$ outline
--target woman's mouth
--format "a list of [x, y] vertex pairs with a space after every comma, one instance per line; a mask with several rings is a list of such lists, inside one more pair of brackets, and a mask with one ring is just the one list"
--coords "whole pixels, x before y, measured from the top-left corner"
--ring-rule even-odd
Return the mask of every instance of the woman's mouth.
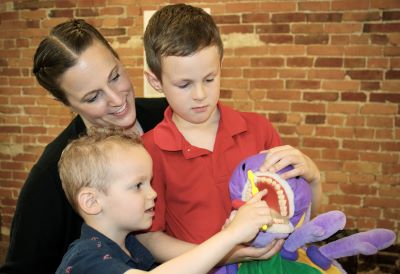
[[121, 106], [118, 110], [112, 113], [112, 114], [117, 116], [121, 116], [125, 115], [125, 114], [128, 110], [128, 105], [125, 101], [125, 104]]

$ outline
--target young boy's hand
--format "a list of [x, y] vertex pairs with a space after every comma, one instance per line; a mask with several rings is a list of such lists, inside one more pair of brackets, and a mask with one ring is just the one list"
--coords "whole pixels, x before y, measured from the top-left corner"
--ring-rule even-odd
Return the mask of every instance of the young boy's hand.
[[237, 211], [230, 223], [225, 225], [226, 226], [226, 230], [233, 234], [232, 238], [233, 237], [238, 240], [237, 244], [251, 241], [256, 235], [264, 224], [269, 225], [272, 223], [272, 218], [270, 212], [270, 210], [265, 201], [260, 199], [266, 194], [266, 190], [263, 190], [258, 193]]

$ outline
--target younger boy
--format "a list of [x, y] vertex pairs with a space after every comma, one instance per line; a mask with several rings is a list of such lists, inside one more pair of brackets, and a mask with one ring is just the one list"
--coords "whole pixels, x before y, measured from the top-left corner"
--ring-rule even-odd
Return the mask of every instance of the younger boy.
[[[144, 35], [144, 43], [148, 65], [151, 71], [145, 73], [148, 81], [153, 88], [164, 93], [170, 106], [165, 111], [163, 120], [156, 128], [144, 135], [144, 144], [154, 160], [154, 176], [152, 185], [158, 194], [152, 231], [164, 231], [169, 235], [190, 243], [201, 243], [219, 231], [225, 220], [232, 210], [228, 187], [229, 178], [237, 164], [246, 157], [264, 150], [269, 150], [264, 168], [274, 171], [280, 170], [291, 163], [295, 168], [290, 174], [282, 175], [292, 177], [301, 175], [311, 182], [315, 197], [314, 202], [318, 203], [320, 193], [319, 170], [309, 158], [290, 146], [283, 146], [280, 137], [271, 124], [265, 117], [255, 113], [238, 112], [219, 103], [221, 66], [223, 55], [223, 46], [218, 29], [211, 16], [201, 9], [183, 4], [165, 6], [155, 13], [149, 22]], [[141, 241], [152, 250], [150, 242], [156, 238], [150, 234], [141, 236]], [[232, 260], [241, 253], [233, 253]]]
[[184, 274], [205, 273], [238, 243], [251, 240], [264, 222], [271, 223], [268, 206], [261, 199], [263, 193], [254, 197], [244, 208], [239, 210], [236, 216], [226, 228], [208, 241], [187, 253], [151, 270], [154, 266], [154, 259], [147, 249], [139, 243], [131, 232], [148, 229], [151, 225], [154, 212], [154, 200], [157, 195], [150, 185], [152, 174], [152, 160], [137, 136], [113, 132], [97, 132], [73, 141], [65, 148], [59, 162], [59, 169], [63, 188], [71, 205], [84, 219], [81, 238], [72, 243], [56, 273], [114, 274], [127, 273], [132, 274], [145, 272], [149, 270], [153, 273], [180, 273]]

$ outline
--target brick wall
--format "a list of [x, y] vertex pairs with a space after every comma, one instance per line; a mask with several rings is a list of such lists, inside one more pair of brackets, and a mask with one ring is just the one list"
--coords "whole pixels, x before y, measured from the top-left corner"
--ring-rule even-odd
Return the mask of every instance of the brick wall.
[[[285, 142], [299, 148], [314, 159], [322, 171], [324, 196], [322, 211], [337, 209], [344, 211], [348, 217], [347, 228], [363, 230], [378, 227], [394, 229], [400, 237], [400, 115], [400, 0], [346, 0], [296, 1], [292, 0], [248, 1], [206, 1], [185, 1], [195, 5], [209, 8], [221, 30], [226, 48], [221, 91], [224, 102], [240, 110], [253, 111], [265, 114], [275, 125]], [[70, 111], [52, 99], [36, 82], [31, 72], [32, 56], [42, 36], [46, 35], [51, 27], [71, 17], [84, 18], [99, 28], [117, 50], [131, 77], [137, 93], [143, 95], [143, 50], [141, 40], [143, 29], [143, 10], [155, 9], [168, 2], [160, 1], [104, 0], [56, 1], [13, 1], [3, 0], [0, 4], [0, 193], [1, 248], [5, 250], [9, 237], [9, 229], [19, 192], [30, 169], [46, 145], [59, 133], [72, 117]]]

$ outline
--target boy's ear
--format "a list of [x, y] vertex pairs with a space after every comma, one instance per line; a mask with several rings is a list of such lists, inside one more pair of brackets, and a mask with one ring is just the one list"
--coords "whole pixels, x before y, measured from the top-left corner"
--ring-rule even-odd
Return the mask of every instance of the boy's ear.
[[153, 88], [154, 89], [159, 92], [162, 92], [162, 85], [158, 78], [151, 72], [149, 71], [144, 71], [145, 76], [148, 82]]
[[85, 213], [89, 215], [95, 215], [101, 212], [101, 206], [98, 200], [98, 191], [93, 188], [89, 187], [83, 187], [78, 194], [78, 203], [81, 210]]

